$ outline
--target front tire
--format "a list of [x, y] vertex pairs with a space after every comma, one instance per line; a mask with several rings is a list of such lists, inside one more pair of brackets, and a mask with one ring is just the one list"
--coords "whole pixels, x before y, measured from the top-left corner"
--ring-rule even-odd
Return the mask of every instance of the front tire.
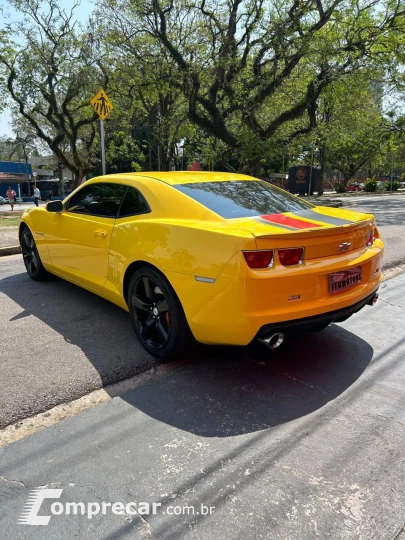
[[28, 274], [34, 281], [41, 281], [47, 278], [48, 274], [42, 264], [32, 233], [28, 227], [24, 227], [21, 233], [20, 241], [24, 263]]
[[183, 355], [192, 343], [192, 336], [182, 307], [178, 298], [170, 284], [164, 276], [152, 268], [145, 267], [137, 270], [132, 277], [128, 290], [128, 302], [130, 317], [136, 334], [141, 344], [146, 350], [157, 358], [166, 360]]

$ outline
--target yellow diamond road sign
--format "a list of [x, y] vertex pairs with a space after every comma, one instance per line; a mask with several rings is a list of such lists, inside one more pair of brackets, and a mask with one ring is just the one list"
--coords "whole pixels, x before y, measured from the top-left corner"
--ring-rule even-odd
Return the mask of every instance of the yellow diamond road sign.
[[98, 115], [103, 121], [107, 117], [113, 108], [113, 106], [105, 91], [101, 89], [91, 100], [90, 102], [93, 108]]

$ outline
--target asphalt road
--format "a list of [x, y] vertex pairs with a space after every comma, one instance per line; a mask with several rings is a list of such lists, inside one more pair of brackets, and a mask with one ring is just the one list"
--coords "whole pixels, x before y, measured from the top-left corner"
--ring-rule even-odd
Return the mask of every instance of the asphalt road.
[[157, 362], [139, 345], [126, 312], [100, 298], [56, 277], [46, 282], [34, 282], [27, 276], [21, 255], [0, 258], [0, 416], [0, 427], [36, 413], [49, 409], [57, 404], [75, 399], [93, 390], [144, 371]]
[[[68, 402], [94, 390], [142, 372], [156, 364], [155, 359], [146, 353], [137, 341], [126, 313], [98, 297], [62, 280], [55, 278], [45, 283], [36, 283], [28, 278], [20, 255], [0, 258], [0, 359], [0, 428], [64, 402]], [[405, 197], [392, 197], [358, 198], [346, 202], [348, 207], [375, 213], [386, 243], [385, 266], [405, 262]], [[204, 348], [198, 354], [211, 356], [212, 350]], [[238, 350], [236, 354], [249, 356], [250, 352]]]
[[355, 196], [352, 198], [342, 198], [344, 207], [362, 212], [374, 214], [376, 218], [376, 222], [378, 226], [385, 243], [384, 264], [385, 268], [394, 266], [405, 263], [405, 195], [396, 195], [392, 196]]
[[[285, 344], [275, 355], [259, 357], [244, 356], [241, 351], [212, 349], [210, 354], [159, 380], [57, 424], [0, 450], [0, 537], [16, 540], [80, 539], [103, 540], [145, 539], [164, 540], [328, 540], [402, 540], [405, 522], [404, 463], [405, 417], [405, 338], [403, 330], [405, 315], [405, 273], [381, 285], [381, 302], [343, 323]], [[32, 490], [39, 485], [62, 491], [58, 500], [46, 499], [38, 514], [51, 516], [48, 526], [29, 526], [16, 523]], [[95, 336], [104, 316], [109, 320], [110, 333], [119, 334], [125, 326], [110, 309], [91, 315], [89, 309], [104, 306], [84, 297], [85, 311], [91, 318]], [[53, 333], [57, 327], [62, 336], [71, 336], [69, 314], [65, 315], [63, 326], [52, 325], [52, 317], [58, 319], [73, 290], [58, 287], [60, 304], [46, 320]], [[96, 515], [69, 514], [51, 515], [51, 504], [57, 502], [62, 512], [67, 502], [90, 504]], [[160, 503], [157, 514], [131, 514], [124, 509], [128, 502]], [[113, 515], [111, 508], [100, 514], [101, 501], [122, 503], [122, 515]], [[103, 355], [103, 344], [95, 341], [91, 361]], [[61, 353], [84, 344], [76, 340], [75, 344], [67, 342]], [[44, 316], [33, 308], [26, 317]], [[22, 312], [18, 301], [13, 312]], [[19, 277], [18, 286], [28, 292]], [[39, 358], [32, 357], [32, 370]]]

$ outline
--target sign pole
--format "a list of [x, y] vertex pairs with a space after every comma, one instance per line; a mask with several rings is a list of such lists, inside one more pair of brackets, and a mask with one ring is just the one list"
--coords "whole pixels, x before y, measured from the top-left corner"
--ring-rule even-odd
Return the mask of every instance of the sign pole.
[[104, 127], [104, 123], [102, 119], [100, 117], [100, 128], [101, 146], [101, 150], [102, 170], [102, 175], [106, 175], [105, 158], [105, 154]]

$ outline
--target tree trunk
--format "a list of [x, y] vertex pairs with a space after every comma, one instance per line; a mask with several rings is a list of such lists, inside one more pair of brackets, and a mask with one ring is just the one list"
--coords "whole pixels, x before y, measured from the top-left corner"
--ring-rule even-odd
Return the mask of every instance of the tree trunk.
[[85, 176], [84, 170], [81, 168], [79, 168], [77, 173], [74, 174], [74, 177], [72, 186], [72, 190], [76, 189], [78, 187], [82, 184], [84, 176]]
[[239, 167], [239, 173], [248, 175], [260, 178], [261, 168], [261, 162], [259, 156], [258, 158], [254, 158], [243, 164]]
[[59, 179], [58, 190], [58, 195], [63, 196], [64, 196], [64, 188], [63, 173], [63, 169], [60, 163], [58, 166], [58, 175]]
[[160, 162], [161, 167], [160, 170], [163, 171], [169, 171], [170, 169], [170, 160], [168, 157], [168, 150], [167, 145], [163, 144], [161, 145]]

